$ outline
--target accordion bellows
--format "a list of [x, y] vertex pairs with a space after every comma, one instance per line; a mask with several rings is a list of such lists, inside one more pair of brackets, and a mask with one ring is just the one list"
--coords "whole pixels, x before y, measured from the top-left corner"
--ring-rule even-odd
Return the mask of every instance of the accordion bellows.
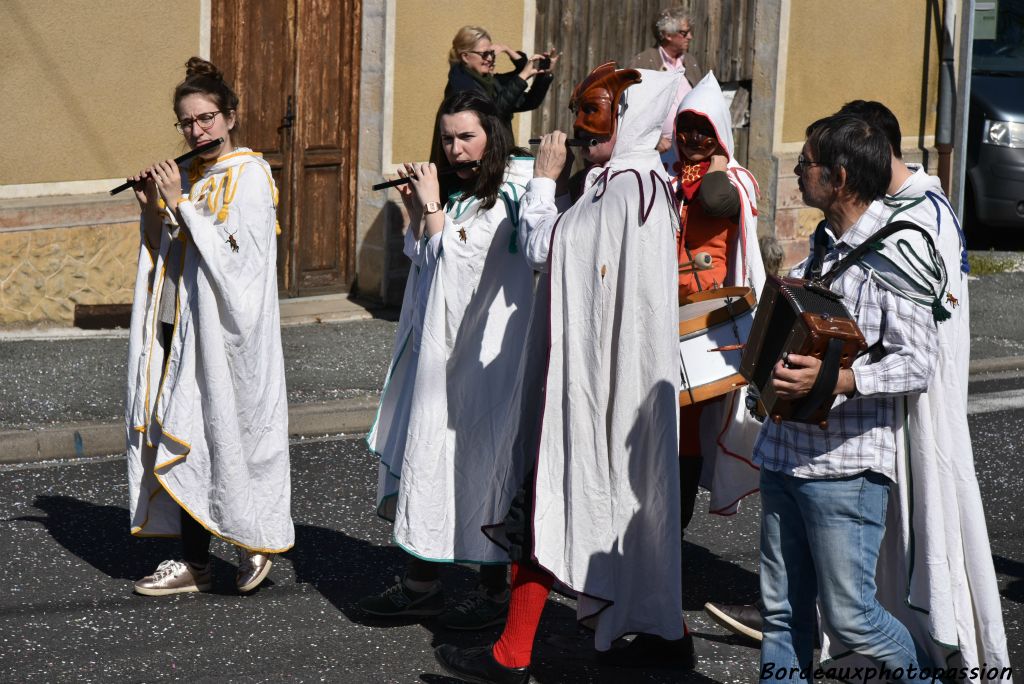
[[772, 385], [773, 367], [787, 353], [814, 356], [824, 361], [828, 354], [838, 357], [839, 368], [849, 368], [857, 356], [867, 349], [864, 337], [838, 295], [812, 281], [795, 278], [782, 278], [769, 275], [764, 286], [740, 366], [740, 373], [758, 393], [762, 410], [775, 421], [786, 420], [818, 424], [824, 428], [835, 398], [830, 387], [827, 395], [818, 399], [813, 393], [795, 402], [779, 399]]

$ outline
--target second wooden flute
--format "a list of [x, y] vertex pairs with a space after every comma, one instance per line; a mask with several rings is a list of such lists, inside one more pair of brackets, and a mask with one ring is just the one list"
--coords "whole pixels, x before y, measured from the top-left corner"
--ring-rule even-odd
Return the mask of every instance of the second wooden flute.
[[[446, 169], [439, 171], [437, 175], [448, 175], [460, 171], [479, 167], [481, 161], [471, 161], [454, 165]], [[397, 179], [376, 184], [372, 186], [372, 190], [381, 190], [406, 184], [411, 182], [411, 177], [406, 176]]]
[[[587, 147], [596, 146], [599, 141], [595, 139], [589, 139], [567, 138], [564, 144], [569, 147]], [[528, 143], [532, 146], [538, 145], [542, 142], [540, 138], [531, 138]]]

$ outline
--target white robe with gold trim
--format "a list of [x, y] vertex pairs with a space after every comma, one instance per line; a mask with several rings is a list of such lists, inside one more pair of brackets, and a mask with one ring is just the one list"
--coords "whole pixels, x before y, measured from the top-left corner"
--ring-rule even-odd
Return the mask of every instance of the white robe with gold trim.
[[273, 553], [289, 549], [295, 540], [290, 511], [290, 477], [286, 397], [277, 290], [275, 213], [276, 191], [267, 162], [247, 148], [240, 148], [216, 161], [191, 188], [179, 205], [185, 239], [178, 293], [176, 321], [165, 374], [163, 370], [164, 349], [157, 310], [163, 283], [164, 262], [172, 239], [165, 229], [155, 261], [143, 244], [140, 251], [129, 340], [126, 415], [127, 455], [132, 533], [139, 536], [176, 536], [180, 534], [179, 505], [214, 534], [247, 549]]

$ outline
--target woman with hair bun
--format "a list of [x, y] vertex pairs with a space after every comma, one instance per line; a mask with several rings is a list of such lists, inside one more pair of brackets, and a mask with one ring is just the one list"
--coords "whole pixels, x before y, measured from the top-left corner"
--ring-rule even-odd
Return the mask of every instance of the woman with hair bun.
[[[473, 90], [447, 98], [440, 107], [439, 141], [445, 155], [440, 167], [476, 161], [479, 167], [441, 176], [453, 180], [440, 182], [435, 163], [406, 164], [400, 173], [413, 179], [399, 191], [410, 218], [405, 250], [413, 263], [406, 289], [392, 360], [376, 420], [366, 442], [380, 459], [377, 500], [377, 514], [394, 523], [394, 540], [408, 554], [405, 576], [382, 593], [357, 602], [364, 612], [383, 619], [441, 615], [441, 624], [450, 629], [473, 630], [504, 622], [509, 596], [506, 579], [507, 553], [487, 539], [483, 529], [503, 521], [523, 472], [512, 454], [521, 393], [525, 338], [533, 300], [533, 272], [519, 251], [518, 203], [532, 174], [532, 159], [515, 146], [492, 101]], [[446, 613], [439, 576], [439, 563], [479, 563], [480, 587]]]
[[281, 348], [276, 273], [276, 190], [269, 165], [254, 151], [238, 146], [238, 99], [214, 64], [194, 56], [186, 64], [186, 78], [175, 89], [173, 103], [177, 127], [191, 150], [221, 138], [222, 145], [196, 158], [182, 171], [170, 160], [157, 162], [130, 179], [142, 212], [140, 250], [130, 331], [126, 401], [127, 454], [132, 535], [182, 538], [182, 560], [167, 560], [133, 585], [136, 593], [153, 596], [210, 590], [212, 582], [208, 547], [214, 534], [239, 548], [238, 591], [253, 591], [268, 575], [274, 555], [293, 546], [294, 530], [290, 514], [290, 475], [283, 357]]
[[[445, 94], [446, 98], [460, 92], [473, 90], [481, 92], [493, 101], [500, 118], [511, 131], [512, 116], [517, 112], [530, 111], [540, 106], [552, 82], [552, 72], [559, 58], [557, 51], [553, 50], [527, 57], [525, 53], [492, 43], [489, 33], [483, 28], [476, 26], [462, 26], [454, 37], [448, 57], [450, 68]], [[514, 70], [507, 73], [495, 74], [498, 53], [505, 53], [513, 62]], [[532, 78], [533, 84], [527, 83]]]

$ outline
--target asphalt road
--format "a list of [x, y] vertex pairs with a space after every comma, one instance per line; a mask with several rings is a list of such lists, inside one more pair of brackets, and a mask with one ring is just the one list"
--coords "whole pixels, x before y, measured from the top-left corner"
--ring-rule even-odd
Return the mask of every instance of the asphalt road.
[[[234, 555], [228, 545], [215, 541], [215, 585], [212, 593], [148, 599], [131, 594], [131, 581], [151, 571], [159, 561], [176, 555], [176, 542], [129, 537], [123, 458], [0, 466], [0, 587], [0, 681], [7, 682], [419, 682], [450, 684], [432, 658], [432, 647], [445, 641], [469, 645], [495, 639], [497, 628], [476, 634], [447, 633], [431, 623], [387, 626], [365, 622], [352, 607], [355, 600], [388, 584], [404, 563], [398, 550], [388, 544], [389, 527], [372, 515], [375, 465], [360, 439], [300, 442], [293, 446], [293, 511], [297, 532], [296, 547], [277, 561], [269, 583], [252, 596], [236, 597], [233, 587]], [[543, 684], [588, 682], [752, 682], [756, 679], [758, 650], [716, 626], [699, 611], [704, 602], [746, 600], [756, 595], [757, 505], [756, 495], [731, 519], [697, 515], [684, 545], [684, 605], [700, 659], [697, 673], [683, 678], [669, 671], [599, 668], [594, 660], [590, 636], [575, 625], [571, 604], [564, 599], [551, 600], [545, 612], [535, 657], [534, 680]], [[1020, 443], [1024, 443], [1024, 409], [995, 410], [984, 398], [1011, 396], [1024, 390], [1024, 376], [1004, 372], [972, 384], [971, 425], [1013, 665], [1024, 668], [1024, 535], [1019, 493], [1024, 490], [1024, 471], [1019, 464]], [[450, 601], [472, 586], [473, 573], [455, 565], [444, 575]]]

